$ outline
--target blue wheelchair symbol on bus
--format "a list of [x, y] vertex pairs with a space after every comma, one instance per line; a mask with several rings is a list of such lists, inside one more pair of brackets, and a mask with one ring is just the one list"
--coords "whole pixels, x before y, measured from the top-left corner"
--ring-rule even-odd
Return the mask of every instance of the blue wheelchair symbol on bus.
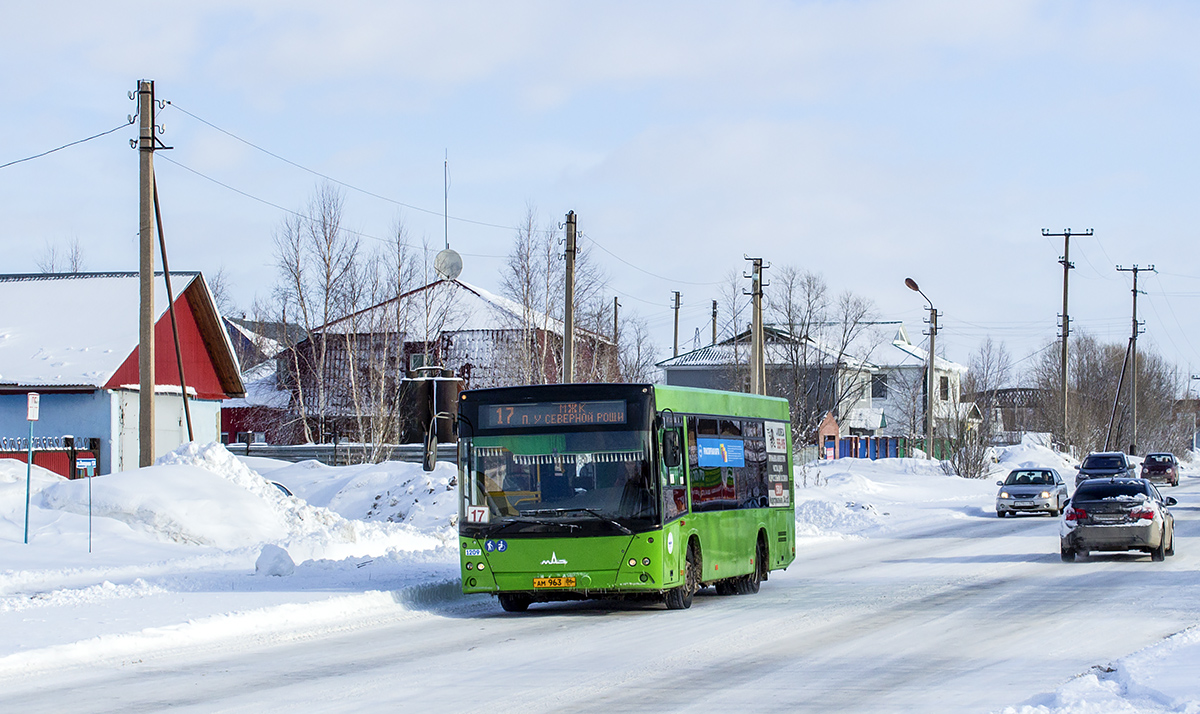
[[504, 552], [507, 548], [507, 544], [505, 540], [500, 540], [496, 541], [492, 540], [487, 540], [485, 543], [485, 549], [488, 553], [497, 552]]

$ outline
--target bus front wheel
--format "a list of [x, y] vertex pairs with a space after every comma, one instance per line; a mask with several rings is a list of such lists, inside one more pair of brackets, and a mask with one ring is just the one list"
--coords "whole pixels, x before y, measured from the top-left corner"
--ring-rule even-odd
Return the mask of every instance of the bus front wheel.
[[532, 600], [528, 596], [518, 593], [499, 593], [498, 598], [502, 608], [507, 612], [523, 612], [527, 610]]
[[666, 592], [665, 603], [668, 609], [674, 610], [691, 608], [694, 593], [699, 589], [700, 575], [700, 559], [697, 546], [693, 543], [689, 546], [686, 556], [684, 583]]

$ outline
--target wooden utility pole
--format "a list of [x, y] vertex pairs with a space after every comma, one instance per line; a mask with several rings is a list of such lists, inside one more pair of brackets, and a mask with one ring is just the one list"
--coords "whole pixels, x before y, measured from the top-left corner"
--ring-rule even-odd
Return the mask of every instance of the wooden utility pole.
[[1138, 273], [1142, 271], [1148, 271], [1157, 272], [1153, 264], [1143, 268], [1135, 264], [1130, 268], [1126, 269], [1118, 265], [1116, 269], [1122, 272], [1131, 272], [1133, 276], [1132, 299], [1132, 333], [1130, 343], [1130, 376], [1131, 392], [1130, 396], [1131, 410], [1131, 424], [1132, 432], [1130, 445], [1128, 451], [1129, 455], [1137, 455], [1137, 429], [1138, 421], [1137, 400], [1138, 373], [1137, 350], [1137, 336], [1141, 330], [1137, 315], [1137, 299], [1139, 292], [1137, 285]]
[[1069, 446], [1069, 440], [1067, 432], [1068, 422], [1068, 395], [1069, 391], [1068, 366], [1068, 340], [1070, 332], [1070, 320], [1068, 310], [1068, 292], [1069, 270], [1074, 268], [1074, 264], [1069, 261], [1069, 240], [1072, 235], [1085, 236], [1093, 236], [1093, 229], [1088, 229], [1082, 233], [1074, 233], [1068, 228], [1059, 233], [1052, 233], [1045, 229], [1041, 230], [1044, 237], [1062, 237], [1064, 241], [1064, 252], [1058, 262], [1063, 265], [1063, 303], [1061, 317], [1062, 323], [1060, 352], [1061, 398], [1061, 420], [1060, 424], [1063, 446]]
[[717, 325], [718, 305], [718, 301], [714, 299], [712, 302], [712, 344], [715, 345], [717, 341]]
[[621, 381], [620, 372], [619, 330], [619, 321], [618, 317], [619, 311], [619, 299], [614, 295], [613, 304], [614, 308], [613, 327], [613, 377], [614, 381]]
[[674, 329], [673, 352], [673, 357], [678, 357], [679, 331], [679, 311], [681, 303], [681, 293], [678, 291], [673, 291], [674, 299], [674, 303], [673, 307], [674, 313]]
[[750, 275], [743, 276], [752, 280], [751, 292], [747, 293], [752, 299], [751, 348], [751, 394], [766, 395], [765, 376], [765, 351], [762, 315], [762, 298], [764, 285], [762, 274], [764, 267], [762, 258], [756, 258], [744, 257], [752, 263], [752, 270]]
[[573, 329], [575, 260], [576, 254], [576, 214], [570, 210], [566, 216], [565, 285], [563, 372], [562, 383], [574, 382], [574, 333]]
[[138, 84], [139, 137], [138, 141], [139, 159], [139, 289], [140, 293], [139, 330], [139, 467], [147, 467], [153, 464], [155, 456], [155, 370], [154, 319], [154, 248], [153, 153], [155, 149], [154, 98], [154, 81], [140, 80]]

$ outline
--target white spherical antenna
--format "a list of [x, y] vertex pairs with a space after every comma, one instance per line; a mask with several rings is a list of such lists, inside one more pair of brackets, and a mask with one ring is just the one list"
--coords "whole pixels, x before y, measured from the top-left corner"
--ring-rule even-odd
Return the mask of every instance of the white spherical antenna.
[[463, 265], [461, 256], [454, 250], [447, 248], [438, 253], [434, 262], [434, 270], [441, 277], [446, 280], [455, 280], [461, 273]]

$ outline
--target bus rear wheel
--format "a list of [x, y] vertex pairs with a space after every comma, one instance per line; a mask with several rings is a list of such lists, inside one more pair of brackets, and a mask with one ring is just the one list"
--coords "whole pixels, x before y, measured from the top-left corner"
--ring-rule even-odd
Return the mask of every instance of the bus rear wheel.
[[522, 612], [526, 611], [531, 603], [531, 599], [526, 595], [518, 593], [499, 593], [498, 598], [502, 608], [508, 612]]
[[689, 546], [686, 557], [684, 583], [666, 592], [665, 601], [666, 607], [671, 610], [688, 609], [692, 604], [694, 593], [699, 589], [700, 581], [700, 558], [698, 549], [694, 543]]
[[756, 547], [756, 553], [754, 571], [750, 574], [741, 577], [738, 581], [738, 591], [742, 594], [755, 594], [759, 592], [762, 581], [766, 579], [766, 575], [767, 555], [764, 543], [760, 540]]

